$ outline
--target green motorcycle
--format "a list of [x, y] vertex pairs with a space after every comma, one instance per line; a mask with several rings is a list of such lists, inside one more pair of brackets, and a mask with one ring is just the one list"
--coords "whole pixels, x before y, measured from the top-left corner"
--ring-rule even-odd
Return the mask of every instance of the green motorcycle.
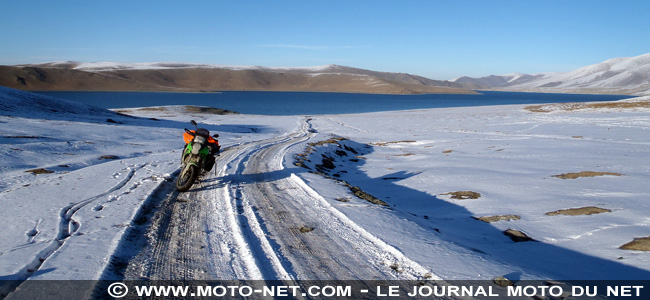
[[191, 124], [195, 126], [197, 130], [190, 130], [185, 128], [184, 138], [186, 145], [183, 152], [181, 161], [182, 167], [181, 171], [176, 181], [176, 189], [181, 192], [188, 191], [196, 181], [203, 170], [210, 171], [215, 164], [214, 153], [218, 153], [220, 147], [216, 139], [219, 135], [210, 136], [209, 130], [202, 128], [198, 128], [197, 123], [192, 119]]

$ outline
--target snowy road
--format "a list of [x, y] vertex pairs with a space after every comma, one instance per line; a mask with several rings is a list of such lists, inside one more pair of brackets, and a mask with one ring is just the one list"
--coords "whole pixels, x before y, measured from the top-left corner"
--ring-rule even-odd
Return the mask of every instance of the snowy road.
[[131, 242], [147, 245], [125, 247], [142, 249], [131, 257], [123, 274], [124, 279], [161, 279], [184, 280], [229, 279], [308, 279], [312, 280], [335, 279], [418, 279], [426, 275], [435, 277], [425, 268], [405, 257], [402, 253], [371, 234], [353, 222], [335, 208], [294, 174], [283, 168], [283, 159], [288, 149], [309, 139], [313, 135], [309, 119], [302, 119], [300, 128], [292, 133], [255, 142], [246, 143], [226, 149], [218, 161], [217, 176], [213, 172], [187, 193], [178, 193], [170, 189], [141, 237]]
[[[131, 110], [135, 118], [42, 96], [0, 89], [0, 96], [12, 105], [1, 117], [0, 152], [0, 199], [4, 231], [0, 232], [0, 296], [15, 294], [30, 282], [42, 280], [219, 279], [438, 279], [451, 280], [507, 278], [513, 280], [544, 279], [648, 279], [647, 251], [623, 248], [648, 236], [648, 164], [648, 127], [648, 109], [625, 109], [627, 101], [612, 103], [609, 109], [562, 110], [563, 105], [544, 105], [551, 113], [532, 112], [520, 105], [305, 117], [195, 114], [182, 107]], [[220, 135], [226, 149], [218, 160], [218, 168], [187, 193], [175, 192], [173, 180], [179, 168], [180, 133], [190, 117]], [[509, 228], [526, 234], [538, 242], [518, 243], [503, 235]], [[343, 181], [331, 180], [312, 172], [322, 160], [334, 164], [329, 175]], [[377, 205], [355, 196], [353, 186], [391, 205]], [[553, 213], [593, 207], [603, 213], [558, 216]], [[596, 172], [604, 175], [565, 180], [558, 175]], [[465, 191], [475, 192], [477, 199], [454, 199], [450, 194]], [[514, 218], [487, 223], [481, 217], [510, 217]], [[84, 135], [70, 135], [75, 128], [83, 128]]]

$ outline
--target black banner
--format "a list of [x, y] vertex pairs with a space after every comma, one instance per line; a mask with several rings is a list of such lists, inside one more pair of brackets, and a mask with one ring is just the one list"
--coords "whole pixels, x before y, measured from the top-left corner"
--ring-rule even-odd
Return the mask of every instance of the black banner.
[[563, 299], [650, 299], [650, 280], [608, 281], [559, 281], [555, 280], [493, 281], [365, 281], [356, 280], [308, 281], [282, 280], [260, 281], [150, 281], [143, 280], [131, 281], [84, 281], [50, 280], [46, 281], [29, 280], [25, 281], [0, 281], [0, 299], [388, 299]]

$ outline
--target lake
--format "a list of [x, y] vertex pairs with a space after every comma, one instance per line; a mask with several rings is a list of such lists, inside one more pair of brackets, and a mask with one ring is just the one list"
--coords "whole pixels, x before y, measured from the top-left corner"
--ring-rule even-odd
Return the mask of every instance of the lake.
[[481, 95], [462, 95], [440, 94], [414, 95], [388, 95], [306, 92], [243, 92], [197, 93], [139, 92], [37, 92], [42, 94], [92, 105], [104, 108], [126, 108], [171, 105], [193, 105], [208, 106], [230, 110], [245, 114], [274, 115], [301, 115], [358, 113], [433, 108], [515, 104], [531, 104], [600, 101], [610, 101], [634, 97], [623, 95], [552, 94], [548, 93], [535, 93], [480, 91]]

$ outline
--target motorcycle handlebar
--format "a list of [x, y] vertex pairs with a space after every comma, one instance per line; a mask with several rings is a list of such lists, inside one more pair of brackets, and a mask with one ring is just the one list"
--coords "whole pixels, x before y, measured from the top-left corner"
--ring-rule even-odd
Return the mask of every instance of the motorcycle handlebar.
[[195, 136], [195, 134], [186, 128], [185, 129], [184, 128], [185, 132], [193, 136]]

